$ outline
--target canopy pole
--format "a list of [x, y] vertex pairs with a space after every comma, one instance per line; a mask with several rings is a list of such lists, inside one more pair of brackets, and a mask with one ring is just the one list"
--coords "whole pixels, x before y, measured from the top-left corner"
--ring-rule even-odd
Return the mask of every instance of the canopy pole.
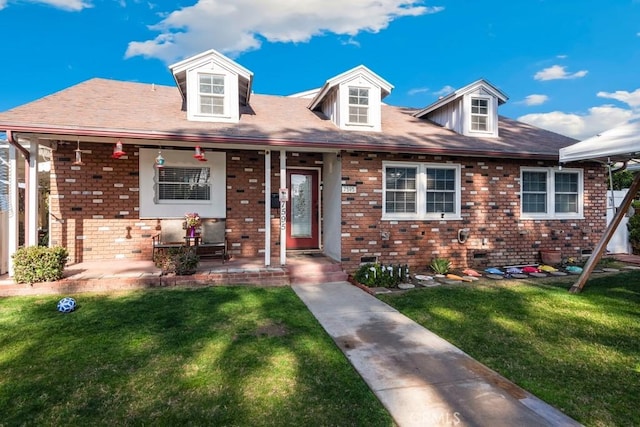
[[586, 263], [578, 280], [569, 290], [572, 293], [579, 293], [582, 289], [590, 276], [605, 250], [607, 245], [618, 226], [631, 205], [634, 198], [640, 189], [640, 173], [636, 173], [633, 181], [619, 208], [615, 213], [613, 219], [605, 231], [594, 251]]

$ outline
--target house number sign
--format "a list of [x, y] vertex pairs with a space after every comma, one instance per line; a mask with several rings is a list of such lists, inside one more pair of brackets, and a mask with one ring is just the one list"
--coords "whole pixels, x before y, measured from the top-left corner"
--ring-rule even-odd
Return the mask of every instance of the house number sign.
[[286, 230], [286, 206], [287, 202], [285, 201], [281, 201], [280, 204], [280, 226], [281, 230]]
[[343, 185], [342, 188], [342, 193], [356, 193], [357, 191], [356, 186], [354, 185]]

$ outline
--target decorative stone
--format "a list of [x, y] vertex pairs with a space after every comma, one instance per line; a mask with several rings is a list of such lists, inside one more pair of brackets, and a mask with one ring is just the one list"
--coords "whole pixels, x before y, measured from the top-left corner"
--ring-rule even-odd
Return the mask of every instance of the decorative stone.
[[410, 283], [400, 283], [399, 285], [398, 283], [398, 288], [404, 290], [416, 288], [414, 287], [416, 286]]
[[547, 277], [547, 274], [545, 273], [540, 273], [532, 272], [534, 273], [530, 273], [529, 272], [530, 276], [538, 278]]

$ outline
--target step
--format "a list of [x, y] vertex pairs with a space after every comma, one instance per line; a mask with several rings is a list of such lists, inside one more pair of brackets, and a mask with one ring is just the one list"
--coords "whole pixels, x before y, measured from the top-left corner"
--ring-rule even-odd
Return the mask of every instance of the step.
[[328, 283], [335, 282], [346, 281], [348, 276], [346, 272], [340, 271], [329, 271], [318, 274], [290, 275], [290, 280], [291, 284], [297, 284], [320, 283]]

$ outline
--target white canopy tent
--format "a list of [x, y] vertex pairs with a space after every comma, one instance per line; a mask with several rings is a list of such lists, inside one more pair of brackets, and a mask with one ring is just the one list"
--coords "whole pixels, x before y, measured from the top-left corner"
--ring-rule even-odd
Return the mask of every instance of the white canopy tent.
[[629, 167], [633, 164], [640, 164], [640, 118], [637, 118], [624, 124], [572, 145], [559, 150], [559, 159], [560, 163], [565, 163], [583, 160], [594, 160], [604, 162], [630, 162]]
[[[559, 160], [561, 164], [570, 162], [587, 160], [601, 162], [609, 165], [618, 164], [629, 169], [640, 169], [640, 119], [636, 118], [624, 124], [567, 147], [560, 149], [559, 154]], [[628, 192], [601, 238], [593, 253], [585, 265], [582, 274], [569, 291], [574, 292], [580, 292], [606, 248], [608, 243], [623, 217], [628, 210], [634, 198], [640, 189], [640, 173], [636, 173]]]

